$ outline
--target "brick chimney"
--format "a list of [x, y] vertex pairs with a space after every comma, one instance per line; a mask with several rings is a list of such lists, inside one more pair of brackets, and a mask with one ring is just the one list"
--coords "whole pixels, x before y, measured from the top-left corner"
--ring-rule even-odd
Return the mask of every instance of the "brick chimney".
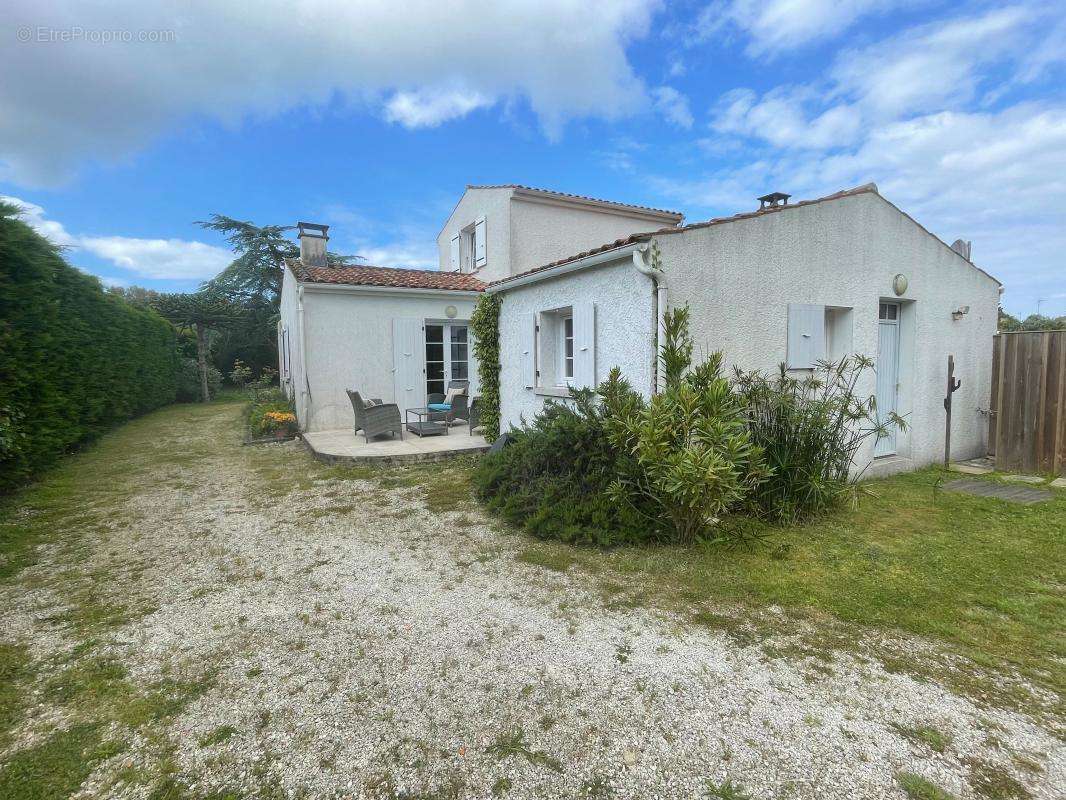
[[304, 222], [298, 222], [298, 237], [300, 241], [300, 260], [305, 266], [322, 267], [327, 266], [326, 249], [328, 226], [319, 224]]

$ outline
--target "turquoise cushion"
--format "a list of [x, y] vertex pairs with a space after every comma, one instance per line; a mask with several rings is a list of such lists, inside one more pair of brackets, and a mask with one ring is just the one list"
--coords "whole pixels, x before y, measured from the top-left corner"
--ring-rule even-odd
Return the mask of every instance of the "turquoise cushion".
[[451, 411], [451, 405], [444, 403], [429, 403], [428, 408], [435, 411]]

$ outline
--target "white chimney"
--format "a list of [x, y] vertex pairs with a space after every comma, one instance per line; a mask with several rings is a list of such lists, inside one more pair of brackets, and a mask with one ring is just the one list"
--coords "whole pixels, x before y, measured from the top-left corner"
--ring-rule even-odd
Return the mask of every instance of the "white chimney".
[[328, 226], [314, 223], [298, 222], [298, 236], [300, 240], [300, 260], [305, 266], [323, 267], [327, 266], [326, 249]]
[[972, 242], [958, 239], [951, 245], [951, 249], [956, 252], [964, 258], [969, 261], [971, 260]]

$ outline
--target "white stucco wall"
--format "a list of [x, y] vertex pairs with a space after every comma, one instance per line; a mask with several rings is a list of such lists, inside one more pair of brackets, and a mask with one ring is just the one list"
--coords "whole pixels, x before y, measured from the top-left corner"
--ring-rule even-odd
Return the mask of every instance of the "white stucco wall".
[[305, 385], [305, 374], [299, 312], [299, 290], [297, 281], [289, 269], [284, 267], [281, 296], [279, 306], [279, 329], [288, 331], [290, 359], [288, 374], [284, 368], [284, 357], [279, 340], [279, 385], [296, 404], [298, 418], [303, 420], [306, 410], [303, 393], [297, 390]]
[[653, 232], [667, 225], [663, 220], [616, 210], [598, 210], [542, 201], [527, 197], [515, 196], [511, 202], [511, 221], [510, 254], [511, 274], [517, 274], [629, 236], [634, 233]]
[[473, 273], [480, 279], [489, 283], [637, 233], [655, 231], [667, 225], [660, 214], [642, 214], [639, 210], [589, 206], [549, 197], [523, 195], [510, 188], [474, 188], [467, 189], [437, 236], [439, 267], [443, 272], [451, 270], [451, 238], [458, 232], [471, 225], [481, 216], [486, 217], [486, 265]]
[[357, 389], [365, 398], [380, 397], [386, 402], [395, 402], [393, 370], [393, 340], [392, 319], [397, 318], [417, 318], [446, 322], [446, 307], [453, 304], [458, 312], [454, 322], [468, 321], [475, 305], [476, 297], [461, 293], [414, 293], [406, 294], [327, 288], [307, 283], [304, 287], [304, 333], [306, 340], [307, 374], [312, 398], [300, 420], [302, 429], [312, 431], [351, 427], [354, 417], [345, 389]]
[[503, 292], [500, 321], [501, 395], [501, 431], [519, 423], [522, 416], [528, 421], [540, 412], [547, 397], [526, 387], [524, 350], [531, 330], [533, 314], [592, 300], [596, 306], [595, 346], [596, 350], [596, 383], [602, 381], [613, 366], [620, 366], [634, 387], [650, 396], [653, 380], [654, 297], [651, 280], [637, 271], [628, 255], [622, 260], [572, 274]]
[[477, 188], [466, 191], [444, 225], [437, 238], [439, 257], [439, 270], [451, 271], [450, 255], [451, 239], [456, 233], [473, 224], [479, 216], [486, 217], [486, 265], [473, 273], [481, 280], [487, 282], [501, 279], [510, 275], [510, 198], [513, 190], [509, 188]]
[[[998, 285], [875, 193], [863, 194], [658, 238], [672, 306], [689, 303], [696, 350], [724, 350], [725, 364], [750, 369], [774, 370], [786, 357], [788, 303], [800, 303], [852, 307], [852, 351], [877, 357], [879, 299], [902, 300], [899, 412], [907, 415], [910, 431], [898, 435], [897, 458], [875, 461], [867, 475], [925, 465], [943, 457], [945, 415], [942, 403], [946, 388], [948, 355], [953, 353], [962, 387], [954, 394], [952, 444], [956, 459], [985, 454], [988, 417], [980, 412], [989, 406], [993, 336], [997, 327]], [[910, 284], [904, 296], [897, 299], [891, 284], [897, 272], [906, 275]], [[952, 320], [951, 311], [967, 304], [971, 311], [959, 321]], [[865, 396], [875, 392], [872, 373], [859, 388]], [[872, 442], [857, 459], [861, 467], [872, 459]]]

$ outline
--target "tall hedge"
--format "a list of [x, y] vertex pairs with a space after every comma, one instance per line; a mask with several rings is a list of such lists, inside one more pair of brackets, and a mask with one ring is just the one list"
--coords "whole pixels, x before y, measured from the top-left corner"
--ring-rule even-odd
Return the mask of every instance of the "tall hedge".
[[104, 292], [98, 280], [67, 264], [57, 248], [16, 217], [18, 208], [0, 202], [0, 492], [7, 491], [117, 423], [173, 401], [178, 362], [174, 328], [153, 311], [132, 306], [122, 299]]

